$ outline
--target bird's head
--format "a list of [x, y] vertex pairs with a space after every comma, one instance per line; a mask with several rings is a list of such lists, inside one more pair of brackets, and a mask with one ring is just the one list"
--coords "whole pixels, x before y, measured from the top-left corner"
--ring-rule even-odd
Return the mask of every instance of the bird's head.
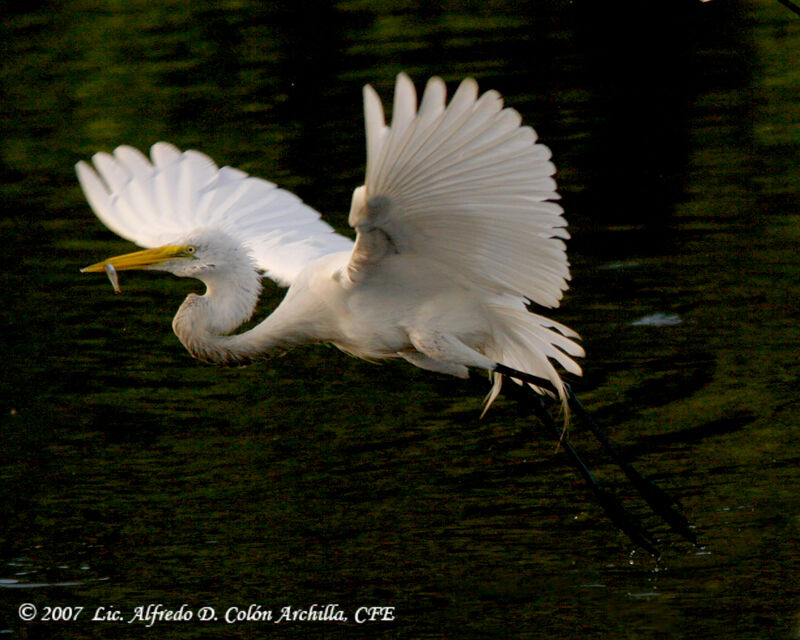
[[107, 273], [115, 286], [115, 290], [119, 290], [115, 281], [116, 272], [135, 269], [165, 271], [180, 277], [188, 277], [200, 279], [210, 285], [220, 278], [234, 277], [238, 280], [251, 279], [255, 274], [255, 265], [249, 252], [242, 244], [220, 230], [213, 229], [197, 231], [175, 242], [158, 247], [115, 256], [85, 267], [80, 270], [87, 273]]

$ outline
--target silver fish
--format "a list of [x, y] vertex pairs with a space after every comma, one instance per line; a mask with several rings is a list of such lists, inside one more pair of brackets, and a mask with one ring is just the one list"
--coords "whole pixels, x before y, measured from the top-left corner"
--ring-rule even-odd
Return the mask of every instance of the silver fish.
[[121, 289], [119, 284], [118, 275], [116, 270], [112, 264], [106, 262], [104, 269], [111, 283], [115, 293], [120, 293]]

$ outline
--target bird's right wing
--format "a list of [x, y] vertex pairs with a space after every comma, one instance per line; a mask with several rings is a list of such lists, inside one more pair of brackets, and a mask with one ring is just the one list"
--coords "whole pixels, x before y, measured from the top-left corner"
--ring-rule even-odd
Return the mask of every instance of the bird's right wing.
[[81, 160], [76, 166], [79, 181], [94, 212], [107, 227], [122, 237], [148, 249], [175, 241], [200, 228], [215, 227], [231, 235], [249, 249], [258, 267], [279, 284], [289, 285], [305, 265], [323, 255], [337, 251], [349, 251], [354, 243], [338, 233], [320, 219], [319, 214], [293, 194], [267, 181], [230, 167], [219, 168], [207, 155], [191, 150], [181, 152], [171, 144], [160, 142], [151, 147], [151, 160], [132, 147], [120, 146], [112, 154], [98, 153], [93, 156], [94, 168]]
[[522, 126], [519, 114], [511, 108], [503, 108], [502, 97], [493, 90], [479, 96], [477, 84], [473, 79], [464, 80], [447, 105], [444, 81], [434, 77], [428, 82], [419, 107], [412, 81], [402, 72], [397, 78], [391, 126], [387, 128], [380, 99], [369, 85], [364, 91], [367, 149], [366, 184], [355, 191], [349, 222], [359, 233], [348, 271], [355, 280], [387, 251], [416, 254], [439, 262], [470, 283], [495, 294], [518, 296], [545, 306], [557, 306], [570, 277], [563, 239], [568, 238], [561, 207], [552, 201], [557, 197], [549, 148], [539, 143], [532, 128]]

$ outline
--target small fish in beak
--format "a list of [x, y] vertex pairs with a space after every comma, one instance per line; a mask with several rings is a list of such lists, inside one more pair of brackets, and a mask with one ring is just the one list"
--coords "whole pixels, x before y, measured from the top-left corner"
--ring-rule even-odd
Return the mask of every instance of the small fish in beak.
[[105, 265], [104, 270], [108, 277], [111, 283], [115, 293], [121, 293], [121, 289], [119, 284], [118, 275], [116, 270], [114, 266], [108, 261]]

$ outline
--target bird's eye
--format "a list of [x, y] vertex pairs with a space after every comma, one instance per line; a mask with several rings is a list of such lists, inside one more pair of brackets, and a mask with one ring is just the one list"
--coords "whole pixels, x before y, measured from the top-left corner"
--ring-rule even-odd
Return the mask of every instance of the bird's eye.
[[196, 251], [196, 247], [192, 245], [189, 245], [185, 248], [185, 252], [189, 255], [193, 255]]

